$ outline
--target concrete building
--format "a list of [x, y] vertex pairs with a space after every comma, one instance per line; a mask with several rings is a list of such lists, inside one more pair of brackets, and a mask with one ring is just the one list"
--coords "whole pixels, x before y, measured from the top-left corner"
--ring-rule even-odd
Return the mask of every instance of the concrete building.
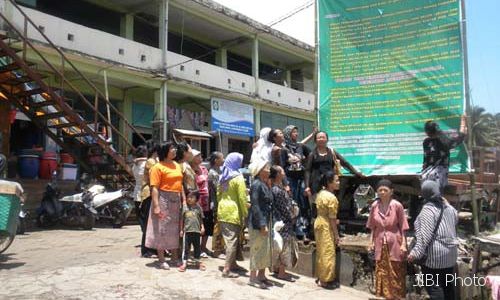
[[[210, 0], [77, 0], [67, 1], [35, 0], [16, 0], [23, 10], [45, 35], [71, 59], [75, 66], [100, 89], [104, 91], [104, 73], [106, 73], [110, 100], [136, 129], [147, 138], [154, 136], [162, 140], [167, 134], [162, 124], [167, 123], [169, 130], [180, 129], [186, 138], [206, 155], [212, 150], [221, 149], [225, 152], [236, 151], [249, 154], [254, 137], [263, 126], [282, 128], [288, 124], [299, 125], [303, 137], [310, 132], [315, 121], [314, 48]], [[253, 132], [230, 134], [226, 132], [215, 133], [212, 124], [212, 103], [214, 99], [227, 114], [251, 107]], [[28, 29], [27, 34], [30, 40], [35, 41], [37, 48], [50, 63], [66, 71], [65, 76], [71, 80], [72, 72], [66, 70], [53, 49], [49, 47], [37, 31]], [[22, 30], [24, 18], [12, 5], [9, 0], [0, 0], [0, 11], [12, 22]], [[47, 77], [43, 80], [52, 87], [61, 87], [50, 70], [42, 70]], [[43, 63], [37, 55], [28, 51], [26, 60], [36, 63]], [[82, 84], [81, 89], [91, 101], [94, 96]], [[133, 133], [127, 132], [126, 136], [138, 145], [139, 141]], [[216, 138], [210, 138], [202, 131], [211, 133]], [[75, 79], [72, 83], [78, 86], [82, 83]], [[124, 127], [121, 120], [117, 126]]]

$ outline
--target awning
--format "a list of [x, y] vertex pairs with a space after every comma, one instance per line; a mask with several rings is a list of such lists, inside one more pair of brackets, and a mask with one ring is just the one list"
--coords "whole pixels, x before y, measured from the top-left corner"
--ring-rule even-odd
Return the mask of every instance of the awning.
[[206, 132], [202, 131], [197, 131], [181, 129], [174, 129], [174, 132], [184, 136], [197, 138], [200, 139], [211, 139], [213, 136]]

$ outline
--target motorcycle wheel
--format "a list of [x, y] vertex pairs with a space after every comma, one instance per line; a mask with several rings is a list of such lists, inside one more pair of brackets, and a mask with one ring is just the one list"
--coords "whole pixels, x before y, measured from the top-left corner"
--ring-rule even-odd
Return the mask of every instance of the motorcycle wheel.
[[0, 232], [0, 254], [4, 252], [12, 243], [14, 239], [15, 235], [11, 235], [6, 233], [7, 232]]
[[92, 230], [95, 225], [95, 218], [94, 216], [91, 212], [87, 211], [85, 213], [83, 227], [84, 230]]
[[113, 223], [112, 227], [116, 229], [122, 228], [125, 224], [126, 220], [120, 220], [120, 218], [115, 218], [113, 222]]
[[52, 223], [49, 219], [45, 214], [38, 214], [36, 222], [38, 227], [43, 228], [47, 228], [54, 224], [52, 224]]
[[119, 205], [117, 209], [118, 211], [117, 215], [114, 218], [112, 222], [113, 223], [112, 227], [115, 228], [122, 228], [125, 224], [129, 216], [132, 209], [132, 206], [127, 199], [123, 199], [117, 204]]

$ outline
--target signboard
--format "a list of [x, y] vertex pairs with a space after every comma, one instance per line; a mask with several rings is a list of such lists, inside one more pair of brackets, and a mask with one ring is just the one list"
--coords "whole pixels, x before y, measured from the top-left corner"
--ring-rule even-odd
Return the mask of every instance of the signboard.
[[[320, 128], [329, 134], [329, 144], [366, 175], [392, 175], [415, 174], [421, 170], [423, 155], [422, 143], [425, 136], [423, 127], [427, 120], [435, 120], [444, 131], [458, 129], [464, 109], [464, 85], [462, 44], [460, 26], [460, 0], [434, 0], [430, 1], [414, 0], [318, 0], [317, 13], [319, 56], [318, 68], [319, 114]], [[467, 172], [467, 156], [463, 146], [451, 153], [450, 172]]]
[[211, 122], [213, 131], [219, 131], [223, 133], [245, 136], [254, 136], [254, 111], [253, 106], [219, 98], [211, 98]]

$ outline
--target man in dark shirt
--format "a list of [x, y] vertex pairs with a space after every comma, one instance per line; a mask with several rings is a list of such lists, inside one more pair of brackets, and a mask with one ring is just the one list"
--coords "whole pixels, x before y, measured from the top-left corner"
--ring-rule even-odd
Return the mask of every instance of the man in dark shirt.
[[423, 140], [423, 150], [424, 154], [423, 158], [422, 173], [423, 179], [427, 179], [437, 181], [440, 185], [441, 193], [448, 183], [448, 175], [450, 152], [451, 149], [455, 148], [464, 141], [466, 134], [466, 120], [464, 115], [461, 120], [460, 129], [458, 133], [448, 134], [441, 131], [438, 124], [433, 121], [426, 121], [424, 129], [428, 137]]

